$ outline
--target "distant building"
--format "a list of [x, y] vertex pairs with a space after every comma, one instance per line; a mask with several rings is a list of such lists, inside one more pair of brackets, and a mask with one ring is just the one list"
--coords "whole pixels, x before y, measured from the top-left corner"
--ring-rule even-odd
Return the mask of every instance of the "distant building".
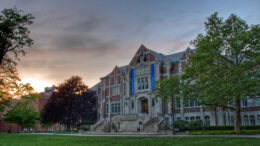
[[[111, 73], [101, 78], [101, 81], [92, 89], [96, 90], [97, 96], [98, 122], [91, 127], [92, 131], [109, 132], [113, 126], [120, 132], [135, 132], [139, 131], [148, 132], [157, 132], [169, 128], [172, 123], [171, 103], [165, 102], [158, 98], [154, 98], [155, 81], [169, 77], [170, 75], [177, 76], [182, 75], [189, 56], [195, 53], [196, 50], [188, 48], [184, 51], [168, 55], [156, 52], [147, 48], [142, 44], [128, 65], [122, 66], [121, 67], [115, 66]], [[189, 121], [201, 119], [207, 125], [234, 125], [234, 113], [229, 110], [223, 110], [219, 108], [216, 112], [202, 106], [196, 101], [189, 101], [186, 103], [182, 100], [178, 103], [175, 106], [174, 120], [185, 120]], [[249, 99], [242, 101], [241, 113], [242, 125], [253, 125], [260, 124], [260, 98], [255, 99]]]
[[[27, 131], [31, 130], [32, 131], [38, 131], [36, 132], [42, 131], [53, 131], [60, 129], [64, 129], [62, 128], [64, 127], [59, 124], [55, 124], [50, 127], [46, 129], [47, 128], [42, 128], [39, 122], [35, 125], [34, 129], [22, 129], [21, 126], [19, 126], [15, 124], [11, 124], [4, 122], [6, 121], [0, 120], [0, 132], [20, 132], [24, 130]], [[41, 112], [40, 111], [43, 107], [48, 101], [48, 100], [52, 95], [56, 88], [57, 87], [54, 86], [50, 87], [46, 87], [44, 92], [40, 92], [41, 98], [37, 98], [33, 103], [34, 106], [37, 112]], [[11, 110], [11, 107], [15, 105], [17, 103], [21, 101], [21, 99], [16, 99], [12, 100], [11, 106], [6, 108], [5, 111], [5, 112], [0, 113], [1, 118], [7, 111]]]

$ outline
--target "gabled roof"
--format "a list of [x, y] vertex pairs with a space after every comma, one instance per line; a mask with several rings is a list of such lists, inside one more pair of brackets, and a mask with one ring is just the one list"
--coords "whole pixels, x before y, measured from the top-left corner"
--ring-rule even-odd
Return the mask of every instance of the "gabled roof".
[[161, 53], [159, 53], [147, 48], [147, 49], [152, 55], [160, 60], [164, 60], [166, 55], [165, 55]]
[[178, 62], [181, 57], [185, 52], [187, 50], [176, 53], [172, 54], [166, 56], [166, 59], [172, 62]]
[[119, 67], [118, 67], [120, 71], [120, 72], [124, 74], [126, 72], [126, 68], [129, 66], [127, 65]]
[[98, 86], [100, 82], [99, 82], [93, 86], [88, 90], [92, 91], [97, 91]]

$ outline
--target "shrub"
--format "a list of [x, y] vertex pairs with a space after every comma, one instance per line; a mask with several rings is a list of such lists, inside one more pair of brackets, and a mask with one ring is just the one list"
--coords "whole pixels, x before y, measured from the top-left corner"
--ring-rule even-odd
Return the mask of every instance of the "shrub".
[[[206, 126], [206, 130], [234, 130], [234, 126]], [[260, 129], [260, 125], [255, 125], [257, 126], [241, 126], [241, 130], [253, 130]]]
[[190, 121], [190, 123], [189, 127], [190, 125], [189, 130], [202, 130], [203, 125], [203, 121], [201, 120], [197, 120], [195, 121]]
[[206, 130], [233, 130], [234, 128], [234, 126], [206, 126]]
[[80, 128], [80, 130], [89, 131], [90, 131], [90, 125], [81, 125]]
[[174, 126], [172, 127], [177, 128], [179, 128], [180, 131], [188, 130], [190, 126], [189, 123], [189, 121], [179, 120], [174, 122]]

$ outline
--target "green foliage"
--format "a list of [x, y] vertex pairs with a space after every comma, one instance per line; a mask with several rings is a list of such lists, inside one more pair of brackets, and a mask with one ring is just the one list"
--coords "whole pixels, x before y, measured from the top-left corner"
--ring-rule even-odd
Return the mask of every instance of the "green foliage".
[[80, 130], [89, 131], [90, 131], [90, 125], [81, 125], [80, 128]]
[[116, 130], [116, 126], [113, 122], [111, 128], [115, 130]]
[[[234, 129], [234, 126], [206, 126], [206, 128], [204, 129], [209, 130], [230, 130]], [[253, 126], [241, 126], [241, 129], [244, 130], [252, 130], [256, 129], [260, 130], [260, 125], [257, 125]]]
[[29, 100], [24, 100], [20, 102], [19, 102], [9, 111], [5, 114], [3, 118], [6, 122], [11, 123], [17, 124], [22, 126], [24, 128], [30, 128], [34, 127], [35, 123], [39, 120], [39, 113], [35, 111], [35, 109], [31, 101]]
[[180, 97], [180, 92], [181, 86], [179, 77], [170, 76], [170, 77], [156, 82], [155, 91], [155, 96], [158, 97], [162, 98], [164, 100], [171, 100], [172, 97], [175, 97], [176, 99]]
[[33, 44], [33, 40], [29, 36], [30, 32], [27, 27], [33, 23], [34, 17], [30, 14], [22, 15], [22, 11], [15, 8], [13, 9], [5, 9], [1, 11], [0, 18], [0, 111], [4, 111], [5, 107], [10, 105], [10, 102], [13, 97], [18, 97], [22, 96], [21, 91], [23, 92], [24, 86], [23, 84], [19, 84], [16, 82], [20, 81], [16, 67], [17, 63], [16, 61], [19, 60], [19, 56], [26, 54], [22, 47], [29, 47]]
[[215, 13], [206, 19], [205, 26], [206, 34], [199, 34], [195, 40], [191, 42], [197, 49], [195, 54], [189, 57], [188, 64], [182, 77], [183, 82], [183, 94], [184, 98], [193, 98], [197, 97], [202, 104], [209, 106], [218, 106], [228, 108], [235, 110], [236, 108], [235, 120], [236, 130], [239, 131], [240, 121], [238, 118], [240, 117], [240, 100], [244, 99], [247, 97], [253, 98], [260, 95], [260, 72], [259, 68], [260, 62], [260, 25], [252, 25], [249, 27], [244, 20], [233, 14], [229, 16], [230, 17], [223, 22], [223, 18], [219, 17], [217, 13]]
[[[2, 63], [15, 62], [14, 59], [19, 59], [20, 58], [18, 58], [20, 54], [25, 54], [25, 52], [22, 48], [26, 46], [31, 47], [32, 43], [33, 45], [33, 41], [29, 36], [30, 32], [27, 26], [32, 24], [33, 22], [34, 17], [30, 14], [22, 15], [22, 11], [15, 8], [11, 9], [5, 9], [1, 12], [0, 19], [0, 65], [2, 65]], [[10, 55], [12, 54], [15, 58], [13, 59]]]
[[180, 120], [178, 120], [174, 122], [174, 128], [178, 128], [180, 131], [191, 130], [202, 130], [203, 122], [202, 120], [190, 121]]
[[189, 121], [182, 120], [178, 120], [174, 122], [174, 128], [178, 128], [180, 131], [184, 131], [189, 129]]
[[208, 130], [230, 130], [234, 129], [234, 126], [206, 126], [205, 129]]

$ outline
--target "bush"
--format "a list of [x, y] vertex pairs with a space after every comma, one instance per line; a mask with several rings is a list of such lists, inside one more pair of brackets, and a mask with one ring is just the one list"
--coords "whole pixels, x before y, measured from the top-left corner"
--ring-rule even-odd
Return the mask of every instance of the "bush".
[[190, 125], [189, 130], [202, 130], [203, 125], [203, 121], [201, 120], [198, 120], [194, 121], [190, 121]]
[[90, 125], [81, 125], [80, 128], [80, 130], [89, 131], [90, 131]]
[[[206, 126], [206, 130], [234, 130], [234, 126]], [[241, 130], [253, 130], [260, 129], [260, 125], [255, 125], [257, 126], [241, 126]]]
[[181, 131], [188, 130], [190, 126], [189, 123], [189, 121], [179, 120], [174, 122], [174, 126], [172, 127], [177, 128]]
[[209, 130], [234, 130], [234, 126], [206, 126], [206, 128], [204, 129]]
[[[174, 128], [178, 128], [180, 132], [181, 131], [190, 130], [190, 131], [197, 130], [202, 130], [203, 128], [203, 121], [201, 120], [193, 121], [189, 121], [179, 120], [174, 122]], [[205, 130], [234, 130], [234, 126], [207, 126], [206, 125]], [[260, 125], [255, 125], [257, 126], [241, 126], [241, 130], [260, 130]]]
[[260, 130], [260, 125], [257, 125], [253, 126], [241, 126], [241, 129], [244, 130]]

